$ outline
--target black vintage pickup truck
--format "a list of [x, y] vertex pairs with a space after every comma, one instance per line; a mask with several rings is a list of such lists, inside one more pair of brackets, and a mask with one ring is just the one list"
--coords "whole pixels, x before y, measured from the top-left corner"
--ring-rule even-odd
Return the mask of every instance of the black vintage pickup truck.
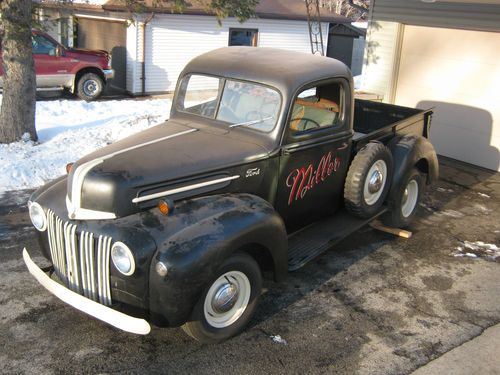
[[333, 59], [275, 49], [242, 47], [228, 47], [209, 52], [192, 60], [180, 75], [169, 121], [99, 150], [68, 166], [68, 174], [40, 188], [30, 197], [29, 210], [32, 222], [39, 232], [41, 250], [53, 265], [43, 271], [34, 263], [25, 248], [22, 255], [30, 271], [41, 284], [65, 302], [120, 329], [139, 334], [149, 334], [151, 322], [157, 326], [182, 327], [189, 335], [203, 342], [222, 341], [241, 331], [252, 317], [261, 293], [262, 271], [270, 271], [278, 282], [334, 244], [378, 216], [390, 225], [405, 227], [414, 216], [424, 186], [433, 182], [439, 174], [435, 151], [428, 140], [431, 112], [354, 99], [351, 73], [345, 65]]

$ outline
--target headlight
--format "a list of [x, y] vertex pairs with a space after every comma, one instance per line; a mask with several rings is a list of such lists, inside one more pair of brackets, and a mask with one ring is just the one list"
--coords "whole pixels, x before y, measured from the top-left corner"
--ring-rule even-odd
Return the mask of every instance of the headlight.
[[135, 270], [135, 263], [133, 255], [131, 251], [123, 242], [117, 242], [113, 244], [111, 251], [111, 255], [114, 266], [123, 274], [126, 276], [129, 276], [133, 274]]
[[47, 227], [47, 221], [45, 213], [42, 207], [36, 202], [30, 202], [28, 203], [29, 209], [29, 213], [32, 223], [37, 230], [41, 231], [45, 231]]

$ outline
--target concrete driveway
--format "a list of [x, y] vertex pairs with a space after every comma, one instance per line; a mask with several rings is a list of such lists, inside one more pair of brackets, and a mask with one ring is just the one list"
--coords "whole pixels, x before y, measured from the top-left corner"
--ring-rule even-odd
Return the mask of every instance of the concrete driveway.
[[[441, 180], [427, 192], [417, 220], [411, 228], [414, 237], [404, 240], [366, 227], [289, 277], [284, 284], [267, 283], [256, 318], [244, 333], [222, 344], [203, 346], [191, 340], [179, 329], [154, 329], [150, 335], [143, 337], [120, 332], [65, 305], [46, 291], [29, 275], [21, 258], [22, 247], [26, 245], [35, 256], [39, 251], [26, 211], [26, 202], [29, 192], [14, 192], [0, 197], [0, 345], [0, 367], [2, 373], [169, 373], [295, 374], [301, 373], [348, 374], [407, 374], [480, 334], [487, 328], [500, 322], [500, 258], [495, 258], [494, 245], [500, 246], [500, 175], [475, 169], [447, 160], [442, 160]], [[42, 257], [35, 257], [40, 265]]]

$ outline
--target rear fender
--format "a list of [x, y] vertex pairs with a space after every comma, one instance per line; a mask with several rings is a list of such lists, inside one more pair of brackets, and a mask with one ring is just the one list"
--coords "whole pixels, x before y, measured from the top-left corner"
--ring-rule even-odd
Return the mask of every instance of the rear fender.
[[[223, 262], [235, 252], [244, 249], [249, 249], [253, 247], [259, 251], [269, 251], [272, 259], [275, 280], [282, 280], [287, 274], [287, 236], [283, 221], [270, 204], [262, 199], [248, 194], [236, 194], [205, 197], [186, 202], [184, 207], [176, 209], [169, 220], [175, 218], [185, 224], [177, 230], [171, 233], [158, 243], [158, 250], [153, 259], [150, 267], [150, 307], [154, 320], [160, 316], [166, 318], [167, 324], [171, 326], [183, 324], [189, 316], [202, 291], [213, 278]], [[155, 269], [159, 261], [166, 265], [168, 270], [165, 277], [159, 276]]]
[[391, 190], [398, 186], [406, 174], [411, 168], [415, 167], [426, 174], [426, 182], [428, 186], [439, 178], [439, 166], [435, 150], [432, 144], [425, 138], [421, 136], [411, 135], [399, 137], [394, 138], [388, 145], [394, 160], [394, 172]]

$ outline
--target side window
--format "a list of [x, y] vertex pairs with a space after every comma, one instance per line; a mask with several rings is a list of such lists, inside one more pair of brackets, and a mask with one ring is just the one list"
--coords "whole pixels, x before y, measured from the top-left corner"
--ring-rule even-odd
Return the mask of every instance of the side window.
[[291, 120], [288, 127], [294, 132], [300, 132], [325, 127], [334, 126], [339, 120], [341, 112], [343, 97], [342, 86], [337, 82], [306, 89], [299, 93], [293, 104]]
[[57, 46], [52, 42], [41, 35], [33, 35], [32, 38], [32, 50], [34, 54], [43, 54], [53, 56], [57, 55], [56, 54], [56, 48]]
[[237, 29], [229, 28], [229, 41], [228, 46], [257, 46], [257, 41], [258, 29]]

